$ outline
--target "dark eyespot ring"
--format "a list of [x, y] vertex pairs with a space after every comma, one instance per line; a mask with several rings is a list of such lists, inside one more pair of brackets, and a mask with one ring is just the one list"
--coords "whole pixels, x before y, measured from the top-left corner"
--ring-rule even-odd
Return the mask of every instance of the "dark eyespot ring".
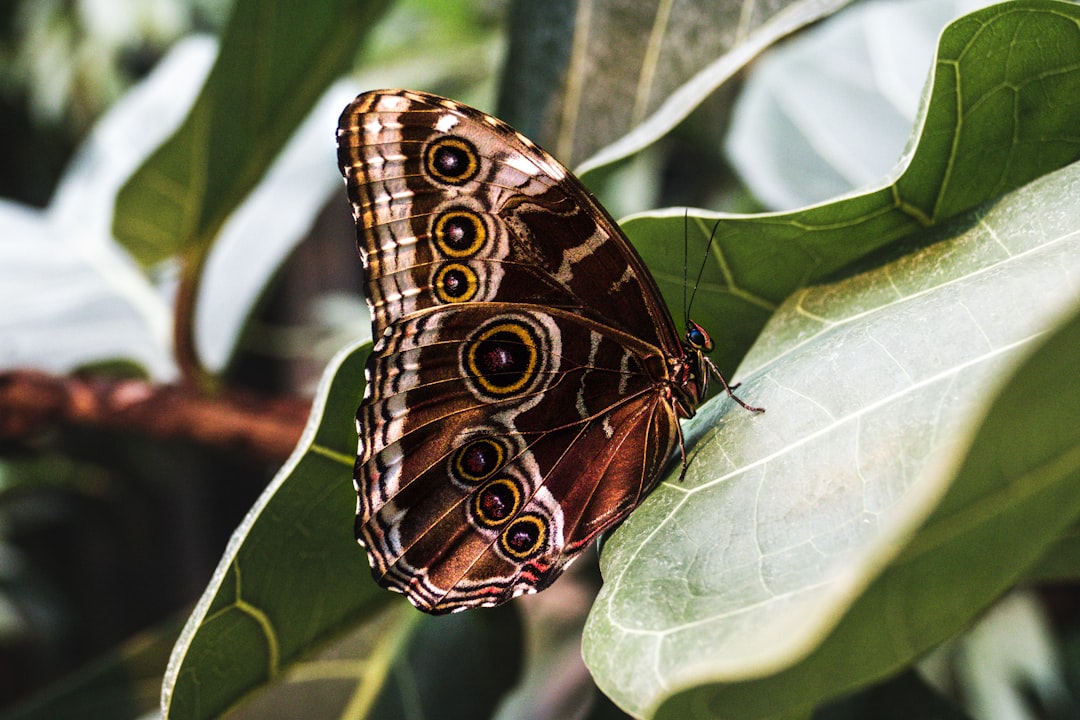
[[536, 375], [539, 364], [538, 342], [529, 327], [520, 322], [508, 321], [492, 325], [478, 334], [468, 343], [465, 353], [468, 378], [478, 384], [483, 392], [498, 396], [506, 396], [519, 392], [531, 382]]
[[527, 560], [539, 554], [545, 547], [547, 540], [547, 523], [540, 515], [528, 513], [520, 516], [512, 522], [499, 536], [499, 545], [508, 556], [516, 560]]
[[506, 457], [506, 449], [500, 442], [488, 437], [480, 437], [467, 443], [455, 451], [451, 459], [451, 475], [460, 482], [471, 484], [477, 484], [489, 478], [504, 465]]
[[444, 136], [431, 142], [424, 151], [424, 168], [434, 181], [452, 185], [462, 185], [474, 179], [480, 169], [479, 156], [474, 146], [469, 142], [457, 136]]
[[461, 258], [473, 256], [482, 249], [487, 239], [487, 233], [484, 223], [474, 211], [462, 209], [455, 209], [444, 212], [437, 216], [432, 224], [431, 234], [439, 250], [448, 257]]
[[432, 286], [438, 299], [446, 303], [466, 302], [473, 299], [479, 290], [479, 280], [475, 272], [467, 265], [456, 263], [448, 263], [438, 268], [432, 281]]
[[517, 483], [507, 477], [500, 477], [489, 482], [473, 495], [472, 511], [476, 521], [487, 527], [498, 527], [518, 512], [522, 503], [522, 492]]

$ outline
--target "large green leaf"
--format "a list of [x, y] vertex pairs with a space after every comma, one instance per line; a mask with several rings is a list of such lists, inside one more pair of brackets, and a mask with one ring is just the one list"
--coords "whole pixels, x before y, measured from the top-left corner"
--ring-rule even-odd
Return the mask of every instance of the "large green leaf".
[[572, 167], [615, 140], [623, 139], [605, 152], [602, 161], [588, 163], [594, 167], [643, 149], [676, 126], [690, 111], [764, 49], [782, 37], [837, 10], [851, 0], [792, 0], [750, 4], [737, 0], [694, 0], [677, 4], [652, 0], [629, 3], [622, 0], [538, 2], [519, 0], [511, 5], [510, 21], [511, 43], [499, 102], [501, 116]]
[[1080, 516], [1080, 389], [1075, 382], [1076, 348], [1080, 347], [1080, 317], [1073, 316], [1080, 265], [1080, 164], [1073, 164], [1009, 194], [996, 203], [912, 239], [915, 251], [837, 282], [808, 287], [783, 302], [746, 360], [742, 396], [768, 408], [763, 416], [750, 416], [722, 398], [706, 407], [687, 434], [699, 438], [685, 480], [672, 476], [608, 540], [602, 560], [605, 583], [586, 628], [585, 654], [599, 685], [632, 714], [653, 717], [780, 717], [891, 673], [962, 628], [1044, 554]]
[[351, 471], [356, 444], [352, 420], [362, 392], [363, 367], [369, 345], [340, 355], [332, 365], [333, 379], [324, 381], [302, 442], [240, 526], [173, 652], [163, 690], [163, 702], [167, 715], [178, 718], [214, 717], [239, 703], [246, 695], [278, 679], [318, 647], [383, 608], [391, 598], [371, 581], [352, 534], [355, 501], [351, 485]]
[[845, 199], [792, 212], [743, 216], [691, 211], [688, 226], [683, 209], [635, 215], [622, 223], [661, 286], [670, 307], [681, 312], [686, 285], [685, 260], [709, 256], [691, 313], [717, 337], [719, 367], [731, 372], [778, 305], [793, 291], [901, 238], [962, 212], [1080, 158], [1080, 6], [1054, 0], [1023, 0], [990, 7], [953, 22], [942, 35], [922, 117], [915, 129], [910, 153], [902, 160], [893, 182]]
[[117, 361], [134, 363], [157, 381], [175, 379], [176, 367], [166, 342], [170, 320], [169, 304], [110, 237], [111, 209], [115, 194], [126, 178], [181, 121], [212, 62], [215, 46], [208, 38], [200, 37], [177, 42], [159, 64], [120, 101], [98, 120], [63, 175], [48, 209], [44, 211], [0, 200], [0, 307], [0, 334], [5, 346], [0, 362], [5, 368], [32, 367], [63, 373], [94, 363]]
[[360, 38], [382, 11], [388, 0], [338, 0], [311, 4], [294, 0], [238, 0], [221, 43], [221, 52], [202, 91], [183, 126], [130, 179], [117, 198], [114, 234], [144, 266], [187, 251], [190, 260], [204, 253], [229, 214], [250, 191], [325, 89], [343, 72], [356, 53]]
[[[399, 602], [381, 612], [369, 615], [349, 632], [314, 650], [303, 660], [290, 665], [287, 671], [248, 696], [242, 704], [227, 714], [231, 720], [273, 718], [283, 719], [435, 717], [466, 720], [489, 716], [501, 697], [501, 690], [514, 682], [520, 663], [516, 615], [510, 607], [492, 613], [456, 615], [438, 620], [423, 616], [406, 603]], [[484, 685], [500, 690], [495, 693], [477, 692], [477, 678], [484, 678]]]

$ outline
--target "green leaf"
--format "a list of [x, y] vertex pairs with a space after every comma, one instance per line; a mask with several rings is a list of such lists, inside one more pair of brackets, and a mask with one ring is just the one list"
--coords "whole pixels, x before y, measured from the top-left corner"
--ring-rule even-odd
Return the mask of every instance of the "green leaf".
[[[227, 716], [233, 720], [269, 718], [360, 718], [435, 717], [466, 720], [490, 716], [504, 688], [512, 684], [520, 665], [516, 615], [509, 607], [483, 614], [462, 614], [438, 619], [424, 616], [407, 604], [400, 601], [367, 618], [348, 633], [321, 647], [293, 666], [277, 680], [261, 688]], [[478, 688], [477, 678], [483, 678], [486, 686], [498, 689], [498, 693], [484, 692]]]
[[1029, 582], [1048, 582], [1055, 583], [1075, 582], [1080, 576], [1080, 527], [1074, 527], [1071, 531], [1062, 534], [1048, 550], [1036, 566], [1030, 569], [1027, 576]]
[[166, 379], [176, 372], [171, 359], [155, 341], [168, 319], [166, 308], [143, 277], [133, 270], [124, 254], [106, 242], [80, 244], [63, 228], [49, 222], [40, 211], [0, 200], [0, 303], [7, 309], [0, 316], [0, 331], [5, 343], [0, 365], [6, 369], [29, 366], [64, 373], [80, 366], [117, 359], [127, 359], [157, 377]]
[[687, 437], [699, 437], [684, 482], [672, 475], [610, 538], [601, 557], [605, 583], [586, 627], [585, 656], [599, 685], [627, 711], [647, 717], [768, 717], [786, 715], [893, 673], [964, 626], [1031, 567], [1080, 515], [1080, 391], [1075, 382], [1075, 353], [1080, 341], [1074, 278], [1080, 273], [1080, 164], [1074, 164], [912, 241], [923, 248], [846, 279], [804, 289], [781, 305], [747, 359], [742, 396], [768, 410], [752, 417], [722, 398], [706, 406], [688, 428]]
[[[523, 665], [518, 614], [514, 608], [505, 606], [486, 613], [464, 613], [438, 618], [423, 616], [403, 601], [397, 609], [420, 621], [412, 643], [395, 658], [394, 673], [375, 706], [364, 716], [379, 720], [386, 718], [435, 717], [451, 720], [468, 720], [491, 717], [507, 689], [513, 686]], [[343, 713], [331, 716], [357, 717]]]
[[717, 365], [729, 373], [780, 303], [794, 291], [902, 238], [971, 208], [1080, 158], [1080, 6], [1053, 0], [1026, 0], [989, 7], [950, 24], [942, 35], [924, 114], [916, 128], [911, 152], [893, 183], [837, 201], [792, 212], [746, 216], [690, 211], [688, 226], [682, 208], [627, 217], [622, 225], [646, 261], [676, 317], [680, 317], [686, 285], [685, 259], [708, 258], [691, 312], [715, 337], [718, 347]]
[[324, 90], [338, 77], [355, 55], [361, 37], [386, 6], [387, 0], [337, 0], [315, 4], [286, 0], [274, 2], [238, 0], [222, 40], [220, 54], [203, 90], [183, 125], [124, 186], [117, 200], [113, 233], [142, 264], [147, 266], [184, 251], [203, 254], [229, 214], [250, 191]]
[[179, 718], [213, 717], [238, 704], [245, 695], [276, 680], [303, 661], [309, 652], [384, 608], [393, 597], [378, 588], [370, 578], [363, 555], [351, 534], [356, 505], [351, 478], [356, 442], [352, 419], [363, 392], [363, 367], [370, 346], [365, 345], [340, 354], [328, 370], [312, 411], [312, 419], [297, 449], [234, 534], [210, 584], [188, 622], [172, 655], [162, 695], [167, 714]]
[[620, 0], [536, 3], [528, 0], [512, 3], [509, 23], [512, 40], [499, 100], [501, 116], [572, 167], [621, 137], [618, 143], [605, 149], [601, 160], [589, 160], [590, 169], [638, 151], [671, 130], [718, 87], [735, 74], [759, 52], [789, 33], [837, 10], [851, 0], [792, 0], [749, 6], [738, 0], [696, 0], [677, 5], [653, 0], [629, 4]]
[[954, 98], [953, 103], [939, 105], [936, 112], [928, 113], [907, 173], [897, 181], [896, 188], [900, 204], [918, 217], [931, 221], [961, 212], [1044, 173], [1047, 169], [1080, 157], [1076, 118], [1080, 111], [1080, 68], [1077, 64], [1080, 35], [1077, 6], [1065, 3], [1028, 1], [994, 6], [955, 21], [941, 37], [933, 91]]
[[0, 200], [0, 305], [6, 309], [0, 316], [0, 333], [6, 346], [0, 362], [5, 368], [32, 367], [59, 372], [112, 361], [136, 364], [157, 381], [176, 378], [176, 365], [165, 342], [171, 317], [168, 304], [150, 281], [136, 269], [110, 236], [111, 210], [117, 190], [138, 164], [179, 124], [213, 59], [213, 43], [203, 36], [180, 41], [132, 91], [98, 120], [64, 173], [46, 211]]

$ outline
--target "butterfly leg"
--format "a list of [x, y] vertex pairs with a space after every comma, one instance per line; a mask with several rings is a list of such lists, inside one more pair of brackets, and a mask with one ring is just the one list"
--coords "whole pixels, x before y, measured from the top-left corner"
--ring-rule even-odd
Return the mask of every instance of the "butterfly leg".
[[707, 357], [703, 356], [704, 361], [706, 362], [711, 371], [719, 380], [728, 396], [743, 408], [754, 413], [761, 413], [766, 410], [762, 407], [750, 406], [735, 394], [734, 390], [738, 388], [740, 383], [729, 385], [723, 375], [715, 364]]
[[676, 420], [675, 425], [677, 429], [678, 442], [680, 451], [681, 463], [681, 469], [678, 481], [682, 482], [687, 472], [689, 462], [682, 429], [681, 424]]

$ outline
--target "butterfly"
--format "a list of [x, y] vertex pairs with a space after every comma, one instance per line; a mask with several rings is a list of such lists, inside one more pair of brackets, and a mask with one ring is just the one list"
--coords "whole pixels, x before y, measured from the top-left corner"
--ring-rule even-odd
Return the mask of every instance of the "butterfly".
[[682, 443], [680, 419], [692, 417], [705, 394], [709, 371], [728, 386], [706, 355], [713, 343], [703, 328], [692, 321], [680, 335], [650, 273], [619, 227], [576, 177], [545, 151], [498, 119], [448, 99], [405, 89], [362, 93], [342, 112], [337, 133], [338, 155], [355, 221], [375, 344], [366, 365], [366, 391], [356, 416], [359, 444], [354, 477], [358, 497], [355, 529], [379, 585], [404, 593], [417, 608], [435, 614], [493, 605], [547, 587], [598, 535], [624, 518], [655, 486], [668, 459]]

